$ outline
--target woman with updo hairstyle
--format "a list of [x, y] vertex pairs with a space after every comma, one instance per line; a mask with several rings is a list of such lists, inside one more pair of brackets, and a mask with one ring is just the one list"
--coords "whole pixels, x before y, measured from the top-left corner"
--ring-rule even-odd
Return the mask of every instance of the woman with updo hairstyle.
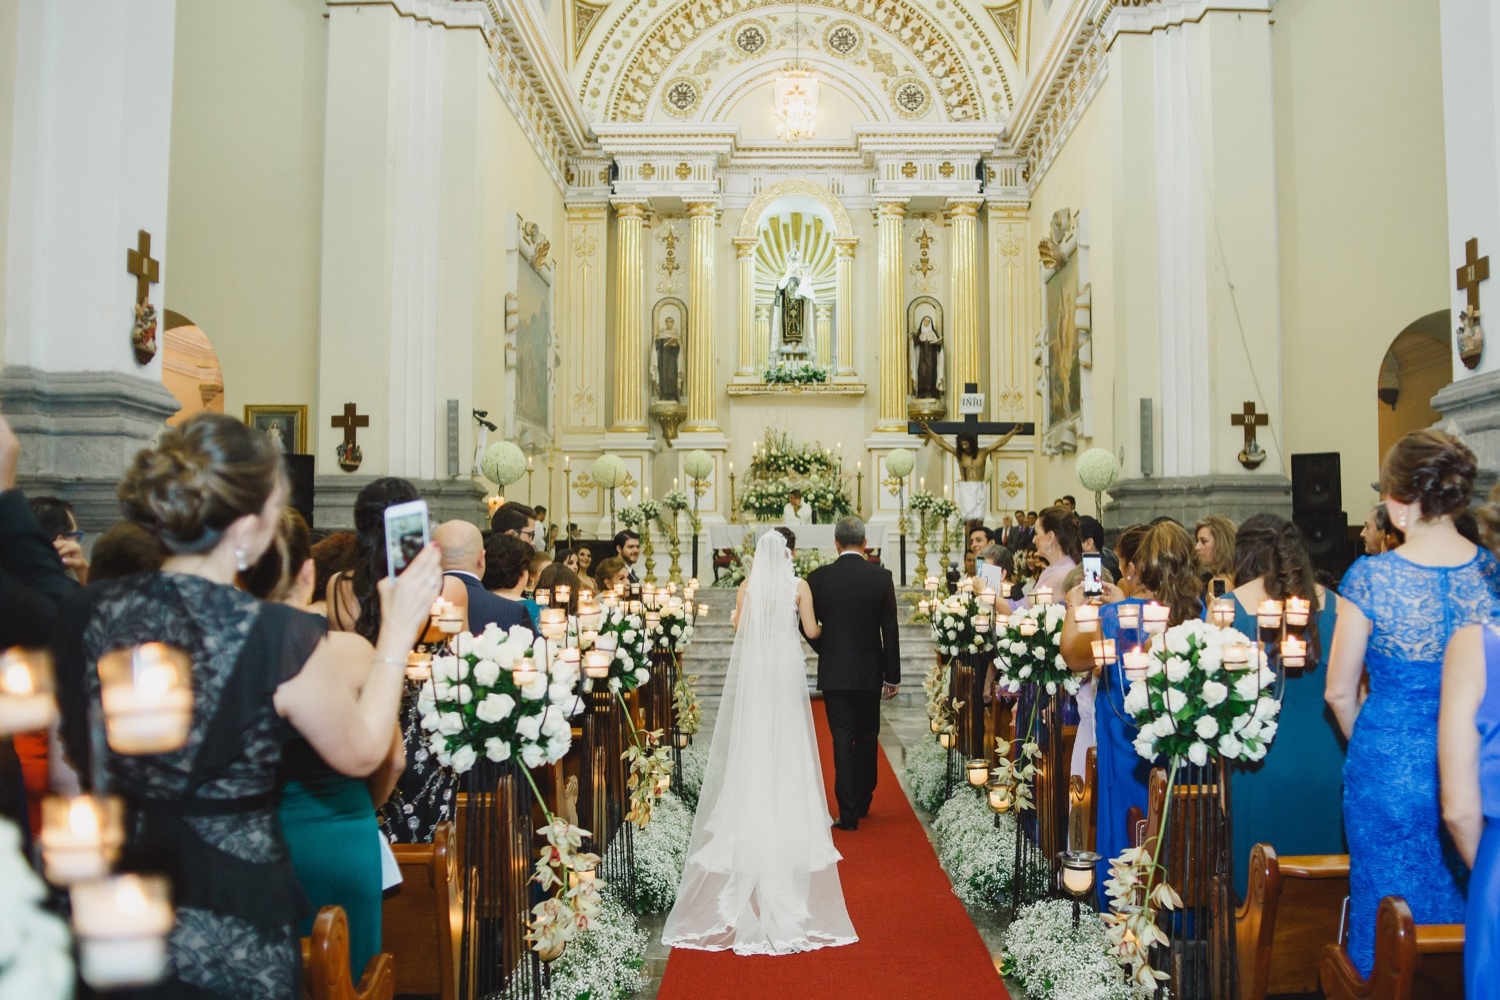
[[[162, 872], [171, 879], [177, 920], [168, 941], [168, 979], [144, 995], [289, 999], [301, 996], [299, 922], [308, 912], [276, 815], [277, 774], [289, 725], [333, 768], [352, 777], [368, 775], [386, 758], [404, 679], [406, 655], [437, 589], [440, 572], [436, 549], [425, 550], [398, 581], [380, 582], [383, 622], [376, 647], [356, 636], [329, 636], [320, 618], [258, 599], [234, 584], [276, 540], [286, 493], [279, 455], [267, 437], [222, 414], [202, 413], [163, 433], [158, 444], [137, 454], [118, 489], [125, 516], [161, 541], [170, 554], [159, 571], [140, 573], [89, 588], [67, 603], [60, 615], [55, 649], [65, 745], [85, 787], [97, 771], [107, 775], [109, 791], [124, 798], [129, 815], [121, 868]], [[190, 658], [193, 701], [190, 731], [185, 746], [169, 753], [125, 756], [90, 740], [100, 700], [98, 662], [102, 656], [153, 641], [181, 649]], [[369, 670], [364, 686], [356, 691], [345, 680], [352, 663]]]
[[1117, 584], [1122, 596], [1127, 597], [1132, 595], [1138, 586], [1138, 575], [1134, 564], [1140, 544], [1150, 529], [1148, 525], [1138, 524], [1126, 528], [1116, 539], [1114, 550], [1120, 569], [1120, 578]]
[[629, 587], [628, 567], [622, 558], [613, 555], [602, 560], [597, 564], [595, 578], [601, 590], [615, 589], [621, 587]]
[[1250, 639], [1257, 636], [1256, 613], [1262, 600], [1286, 601], [1293, 597], [1308, 601], [1312, 611], [1305, 634], [1307, 649], [1305, 668], [1284, 669], [1277, 657], [1270, 665], [1282, 674], [1282, 700], [1277, 732], [1265, 759], [1255, 763], [1237, 763], [1228, 770], [1232, 800], [1232, 861], [1236, 891], [1242, 899], [1247, 891], [1249, 853], [1254, 843], [1272, 843], [1282, 855], [1345, 854], [1342, 808], [1344, 749], [1336, 727], [1328, 716], [1323, 696], [1328, 650], [1342, 602], [1335, 592], [1319, 585], [1298, 526], [1275, 514], [1256, 514], [1245, 520], [1236, 534], [1234, 578], [1242, 583], [1231, 594], [1236, 606], [1233, 628]]
[[1477, 471], [1476, 457], [1458, 438], [1429, 428], [1408, 434], [1394, 445], [1382, 464], [1380, 486], [1390, 518], [1407, 539], [1399, 549], [1361, 558], [1346, 573], [1339, 588], [1343, 598], [1329, 656], [1326, 698], [1348, 743], [1345, 771], [1344, 814], [1350, 861], [1349, 955], [1362, 974], [1368, 975], [1373, 964], [1376, 911], [1381, 897], [1398, 894], [1406, 899], [1418, 924], [1458, 923], [1464, 919], [1463, 862], [1442, 827], [1438, 791], [1437, 730], [1444, 649], [1460, 627], [1490, 620], [1500, 579], [1500, 565], [1493, 555], [1464, 539], [1454, 527], [1454, 516], [1468, 505]]
[[[1129, 595], [1113, 584], [1105, 583], [1099, 603], [1099, 632], [1083, 633], [1077, 629], [1074, 608], [1087, 601], [1080, 586], [1066, 596], [1069, 607], [1060, 642], [1063, 658], [1073, 671], [1092, 675], [1095, 669], [1091, 641], [1102, 638], [1115, 640], [1119, 653], [1146, 645], [1146, 635], [1139, 629], [1121, 630], [1118, 610], [1125, 605], [1139, 606], [1154, 601], [1169, 608], [1169, 627], [1202, 616], [1202, 584], [1197, 575], [1191, 536], [1181, 524], [1168, 520], [1139, 530], [1128, 528], [1123, 537], [1140, 537], [1133, 555], [1121, 554], [1122, 574], [1134, 570], [1136, 581]], [[1111, 861], [1130, 845], [1126, 814], [1133, 805], [1146, 814], [1150, 763], [1138, 755], [1133, 744], [1139, 730], [1125, 720], [1124, 699], [1127, 687], [1120, 662], [1101, 671], [1096, 679], [1094, 719], [1097, 772], [1097, 825], [1095, 850], [1102, 855], [1097, 881], [1101, 906], [1109, 902], [1103, 891]]]

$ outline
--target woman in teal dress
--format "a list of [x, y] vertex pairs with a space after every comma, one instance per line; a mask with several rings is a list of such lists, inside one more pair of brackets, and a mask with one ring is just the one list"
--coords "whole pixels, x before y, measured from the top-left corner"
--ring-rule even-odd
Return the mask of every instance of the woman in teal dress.
[[[1329, 656], [1326, 697], [1349, 741], [1345, 771], [1344, 813], [1350, 860], [1349, 958], [1365, 976], [1373, 967], [1376, 912], [1382, 896], [1402, 895], [1419, 925], [1462, 922], [1468, 871], [1443, 826], [1439, 803], [1437, 732], [1443, 656], [1448, 642], [1461, 627], [1489, 620], [1500, 580], [1500, 562], [1458, 533], [1453, 518], [1468, 505], [1478, 467], [1474, 454], [1456, 438], [1434, 429], [1409, 433], [1390, 450], [1382, 466], [1381, 487], [1388, 513], [1407, 539], [1398, 549], [1358, 560], [1345, 575], [1340, 588], [1346, 603], [1340, 614]], [[1362, 693], [1361, 679], [1368, 675], [1368, 694]]]
[[1250, 850], [1257, 843], [1270, 843], [1281, 856], [1346, 853], [1342, 812], [1344, 748], [1334, 719], [1324, 700], [1327, 654], [1338, 614], [1339, 595], [1318, 585], [1298, 528], [1283, 518], [1265, 513], [1247, 518], [1236, 534], [1234, 579], [1244, 582], [1232, 593], [1236, 603], [1235, 629], [1253, 640], [1256, 636], [1256, 611], [1261, 600], [1299, 597], [1318, 609], [1309, 621], [1307, 667], [1285, 671], [1277, 735], [1261, 762], [1234, 764], [1229, 773], [1232, 859], [1235, 891], [1240, 899], [1245, 897]]

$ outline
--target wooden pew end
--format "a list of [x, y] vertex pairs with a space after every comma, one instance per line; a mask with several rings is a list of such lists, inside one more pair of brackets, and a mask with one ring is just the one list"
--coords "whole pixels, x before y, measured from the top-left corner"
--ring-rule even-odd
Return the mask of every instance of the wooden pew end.
[[344, 910], [337, 906], [326, 906], [320, 910], [314, 922], [311, 938], [303, 938], [302, 943], [304, 966], [304, 991], [309, 1000], [392, 1000], [395, 992], [395, 968], [392, 956], [381, 952], [370, 959], [357, 987], [352, 982], [347, 918]]

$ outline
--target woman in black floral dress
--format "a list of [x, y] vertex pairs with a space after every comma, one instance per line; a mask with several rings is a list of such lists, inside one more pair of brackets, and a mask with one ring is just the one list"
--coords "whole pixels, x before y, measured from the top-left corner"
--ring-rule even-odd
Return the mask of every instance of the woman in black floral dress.
[[[203, 414], [164, 434], [158, 447], [140, 452], [119, 488], [126, 516], [161, 539], [172, 554], [159, 572], [139, 574], [83, 591], [60, 614], [56, 648], [66, 747], [81, 775], [97, 774], [130, 808], [123, 868], [163, 872], [171, 878], [176, 908], [167, 979], [143, 996], [291, 1000], [301, 996], [300, 953], [295, 927], [307, 908], [276, 819], [276, 771], [291, 724], [331, 766], [350, 775], [367, 775], [385, 758], [404, 676], [406, 654], [440, 582], [437, 553], [426, 550], [398, 580], [380, 585], [385, 622], [375, 647], [355, 636], [325, 636], [318, 622], [289, 608], [257, 600], [233, 586], [237, 576], [273, 542], [286, 494], [279, 456], [264, 436], [223, 415]], [[89, 714], [100, 703], [96, 662], [102, 654], [146, 642], [161, 642], [187, 650], [193, 661], [193, 721], [185, 746], [167, 755], [121, 756], [90, 740]], [[374, 660], [367, 682], [356, 697], [342, 678], [344, 672]]]

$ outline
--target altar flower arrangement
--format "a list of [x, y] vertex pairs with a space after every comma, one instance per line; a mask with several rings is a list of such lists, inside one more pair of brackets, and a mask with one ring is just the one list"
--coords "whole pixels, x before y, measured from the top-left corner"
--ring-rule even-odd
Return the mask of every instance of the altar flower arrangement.
[[[1262, 759], [1276, 733], [1280, 704], [1270, 693], [1275, 678], [1262, 653], [1236, 630], [1218, 628], [1196, 619], [1171, 627], [1153, 645], [1145, 679], [1131, 682], [1123, 706], [1139, 728], [1134, 748], [1144, 759], [1169, 758], [1163, 830], [1167, 826], [1178, 768], [1184, 762], [1203, 767], [1213, 758], [1251, 762]], [[1128, 849], [1111, 861], [1110, 878], [1104, 883], [1112, 911], [1103, 917], [1114, 954], [1133, 982], [1144, 989], [1170, 977], [1150, 965], [1150, 947], [1168, 942], [1157, 922], [1159, 910], [1181, 908], [1181, 897], [1164, 881], [1165, 870], [1158, 857], [1164, 836], [1144, 847]]]
[[[662, 521], [662, 526], [674, 540], [677, 535], [677, 515], [689, 511], [689, 501], [685, 492], [679, 489], [674, 489], [663, 496], [660, 502], [662, 509], [668, 513], [668, 518]], [[701, 530], [701, 526], [696, 515], [689, 512], [691, 529], [695, 532]]]
[[749, 478], [768, 478], [774, 476], [806, 476], [841, 471], [843, 458], [819, 443], [808, 445], [797, 443], [787, 433], [768, 430], [762, 442], [754, 449]]
[[768, 384], [817, 384], [829, 382], [831, 376], [831, 369], [806, 361], [788, 361], [782, 360], [771, 365], [765, 370], [764, 381]]
[[545, 645], [527, 630], [514, 626], [508, 633], [491, 624], [479, 637], [463, 632], [456, 637], [455, 652], [435, 655], [431, 675], [417, 693], [422, 728], [430, 734], [428, 746], [442, 764], [461, 774], [472, 769], [481, 756], [496, 763], [516, 758], [526, 769], [562, 759], [571, 744], [570, 716], [583, 708], [576, 694], [578, 668], [560, 659], [548, 665]]
[[792, 486], [789, 481], [783, 479], [768, 481], [752, 481], [743, 488], [737, 499], [740, 509], [760, 520], [780, 520], [785, 506], [789, 501]]
[[508, 441], [501, 441], [490, 444], [481, 458], [480, 470], [483, 475], [502, 489], [511, 484], [520, 480], [526, 473], [526, 456], [515, 443]]

